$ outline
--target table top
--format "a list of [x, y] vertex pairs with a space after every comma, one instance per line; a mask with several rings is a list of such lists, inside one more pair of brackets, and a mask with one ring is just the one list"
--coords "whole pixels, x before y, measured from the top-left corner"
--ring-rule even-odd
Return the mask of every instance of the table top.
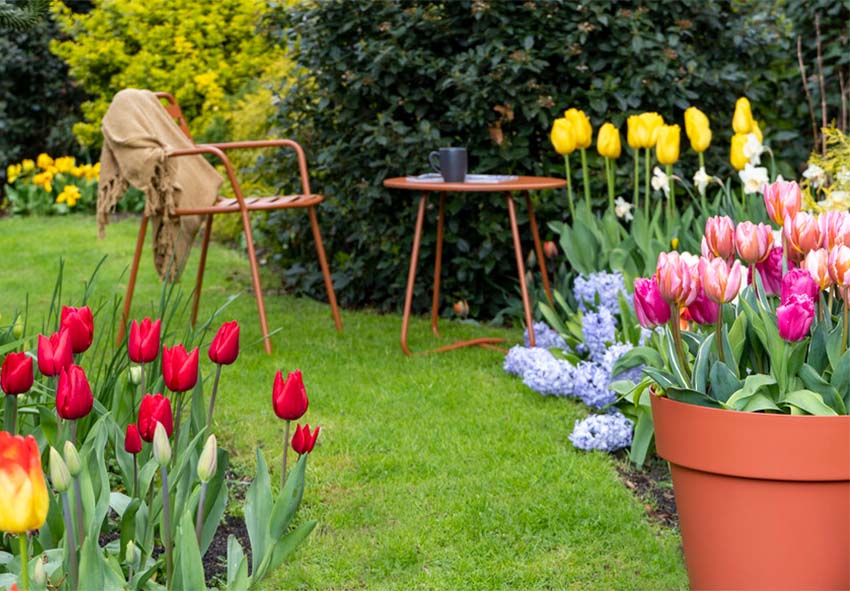
[[496, 183], [477, 183], [467, 182], [449, 183], [441, 181], [437, 182], [420, 182], [410, 181], [405, 177], [398, 177], [386, 179], [383, 183], [385, 187], [394, 189], [432, 191], [459, 192], [489, 192], [555, 189], [565, 187], [567, 182], [563, 179], [547, 177], [520, 176], [513, 180]]

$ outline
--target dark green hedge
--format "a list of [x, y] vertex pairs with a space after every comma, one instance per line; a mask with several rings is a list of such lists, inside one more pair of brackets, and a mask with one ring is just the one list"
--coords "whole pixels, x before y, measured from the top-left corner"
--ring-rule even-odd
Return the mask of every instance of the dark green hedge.
[[[769, 104], [774, 118], [796, 117], [796, 109], [776, 107], [776, 97], [788, 74], [787, 50], [794, 34], [785, 17], [756, 12], [761, 8], [734, 1], [690, 0], [640, 2], [500, 1], [403, 2], [396, 0], [375, 0], [368, 2], [316, 2], [276, 14], [273, 21], [282, 42], [289, 41], [304, 75], [282, 94], [279, 122], [282, 134], [299, 138], [308, 149], [316, 189], [329, 196], [319, 213], [341, 299], [345, 305], [370, 305], [382, 309], [399, 309], [403, 296], [417, 196], [383, 189], [384, 178], [427, 172], [426, 154], [442, 145], [467, 146], [473, 172], [563, 175], [561, 162], [548, 145], [550, 122], [570, 105], [587, 110], [596, 128], [608, 119], [623, 127], [627, 114], [655, 109], [668, 120], [681, 121], [684, 108], [697, 103], [712, 119], [716, 147], [709, 152], [711, 172], [731, 173], [727, 161], [732, 113], [737, 96], [748, 95], [756, 111]], [[499, 194], [450, 199], [443, 289], [448, 299], [468, 297], [474, 315], [491, 316], [517, 291], [504, 200]], [[321, 297], [322, 287], [312, 259], [312, 242], [300, 217], [272, 216], [264, 231], [273, 243], [274, 260], [287, 269], [287, 285]], [[431, 272], [435, 211], [431, 211], [424, 241], [416, 306], [421, 310], [430, 303], [426, 287]], [[566, 210], [564, 193], [538, 195], [540, 220], [560, 219]], [[680, 173], [690, 178], [697, 163], [692, 153], [682, 159]], [[596, 201], [604, 202], [601, 174], [594, 179]], [[620, 159], [623, 183], [628, 177], [630, 156]], [[590, 159], [598, 171], [595, 151]]]

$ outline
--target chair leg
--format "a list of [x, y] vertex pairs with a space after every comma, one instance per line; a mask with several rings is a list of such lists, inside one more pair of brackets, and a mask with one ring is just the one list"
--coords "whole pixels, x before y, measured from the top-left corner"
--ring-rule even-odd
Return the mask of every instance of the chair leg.
[[337, 331], [342, 331], [342, 325], [332, 281], [321, 236], [314, 207], [310, 206], [309, 211], [310, 221], [320, 265], [324, 278], [327, 293]]
[[143, 215], [140, 225], [136, 246], [128, 280], [127, 290], [125, 296], [122, 317], [122, 321], [119, 327], [118, 334], [116, 341], [118, 347], [123, 340], [126, 333], [134, 290], [141, 256], [144, 245], [148, 218]]
[[260, 321], [265, 350], [270, 356], [272, 349], [269, 334], [261, 284], [250, 222], [247, 211], [243, 210], [242, 213], [243, 226], [250, 265], [251, 266], [252, 282], [255, 293]]
[[201, 252], [199, 261], [191, 315], [191, 325], [194, 327], [196, 323], [204, 274], [208, 248], [211, 235], [213, 218], [212, 214], [208, 214], [206, 220]]

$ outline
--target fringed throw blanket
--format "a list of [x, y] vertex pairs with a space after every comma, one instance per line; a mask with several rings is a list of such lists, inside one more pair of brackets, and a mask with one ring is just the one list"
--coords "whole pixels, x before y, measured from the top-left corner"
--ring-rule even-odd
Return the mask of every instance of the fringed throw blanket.
[[200, 156], [166, 157], [167, 149], [190, 149], [195, 145], [182, 132], [154, 94], [147, 90], [125, 89], [116, 94], [103, 119], [102, 130], [104, 138], [100, 161], [101, 167], [98, 191], [97, 213], [99, 237], [103, 237], [110, 215], [131, 184], [145, 193], [145, 215], [152, 220], [153, 232], [154, 264], [159, 276], [174, 281], [178, 279], [189, 253], [195, 234], [203, 221], [201, 216], [174, 216], [175, 208], [190, 208], [214, 205], [223, 178]]

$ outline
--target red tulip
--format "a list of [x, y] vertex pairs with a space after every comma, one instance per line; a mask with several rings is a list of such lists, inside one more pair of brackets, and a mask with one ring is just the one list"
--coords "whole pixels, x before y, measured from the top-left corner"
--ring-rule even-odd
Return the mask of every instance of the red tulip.
[[140, 324], [135, 320], [132, 321], [130, 328], [128, 342], [128, 354], [130, 359], [136, 363], [146, 363], [154, 361], [159, 353], [161, 320], [151, 321], [152, 319], [145, 317]]
[[138, 419], [138, 431], [144, 441], [152, 442], [154, 437], [155, 429], [157, 423], [161, 423], [166, 431], [167, 435], [171, 436], [173, 429], [173, 418], [170, 400], [160, 393], [153, 395], [147, 394], [143, 397], [140, 405]]
[[90, 412], [93, 406], [93, 395], [84, 371], [82, 367], [75, 365], [71, 365], [66, 369], [61, 369], [59, 374], [56, 397], [56, 404], [57, 412], [61, 418], [72, 420], [84, 417]]
[[303, 416], [308, 407], [308, 400], [300, 369], [288, 374], [285, 382], [281, 371], [278, 371], [275, 377], [273, 389], [273, 406], [275, 414], [283, 420], [297, 420]]
[[198, 348], [193, 349], [189, 354], [181, 343], [171, 348], [163, 347], [162, 372], [166, 387], [173, 392], [182, 392], [190, 390], [196, 385], [198, 374]]
[[55, 376], [59, 374], [61, 369], [68, 367], [73, 363], [73, 351], [70, 336], [66, 329], [60, 329], [60, 331], [51, 335], [49, 338], [42, 335], [38, 336], [38, 355], [37, 353], [39, 371], [46, 376]]
[[310, 428], [309, 424], [305, 424], [302, 428], [300, 424], [296, 426], [296, 430], [291, 442], [293, 448], [298, 454], [302, 454], [311, 452], [314, 446], [318, 436], [320, 428], [317, 426], [312, 434], [310, 432]]
[[91, 346], [93, 339], [94, 326], [93, 316], [91, 310], [88, 306], [77, 308], [63, 306], [61, 313], [60, 327], [68, 330], [70, 337], [73, 352], [75, 354], [84, 352]]
[[129, 424], [126, 428], [124, 448], [126, 452], [133, 454], [141, 453], [142, 447], [142, 441], [136, 424]]
[[671, 310], [669, 305], [662, 297], [655, 279], [637, 278], [634, 284], [634, 304], [635, 312], [642, 327], [652, 329], [658, 326], [665, 324], [669, 321], [671, 314]]
[[777, 316], [778, 330], [780, 335], [784, 340], [793, 342], [801, 340], [807, 336], [814, 317], [814, 305], [813, 300], [806, 295], [800, 294], [794, 294], [789, 297], [788, 303], [778, 306], [777, 311]]
[[33, 363], [32, 358], [23, 352], [18, 353], [9, 353], [4, 359], [0, 373], [0, 386], [7, 395], [17, 395], [27, 392], [32, 386], [34, 379]]
[[224, 365], [232, 364], [237, 359], [239, 352], [239, 335], [240, 327], [236, 321], [223, 323], [213, 339], [208, 352], [210, 360], [217, 364]]

